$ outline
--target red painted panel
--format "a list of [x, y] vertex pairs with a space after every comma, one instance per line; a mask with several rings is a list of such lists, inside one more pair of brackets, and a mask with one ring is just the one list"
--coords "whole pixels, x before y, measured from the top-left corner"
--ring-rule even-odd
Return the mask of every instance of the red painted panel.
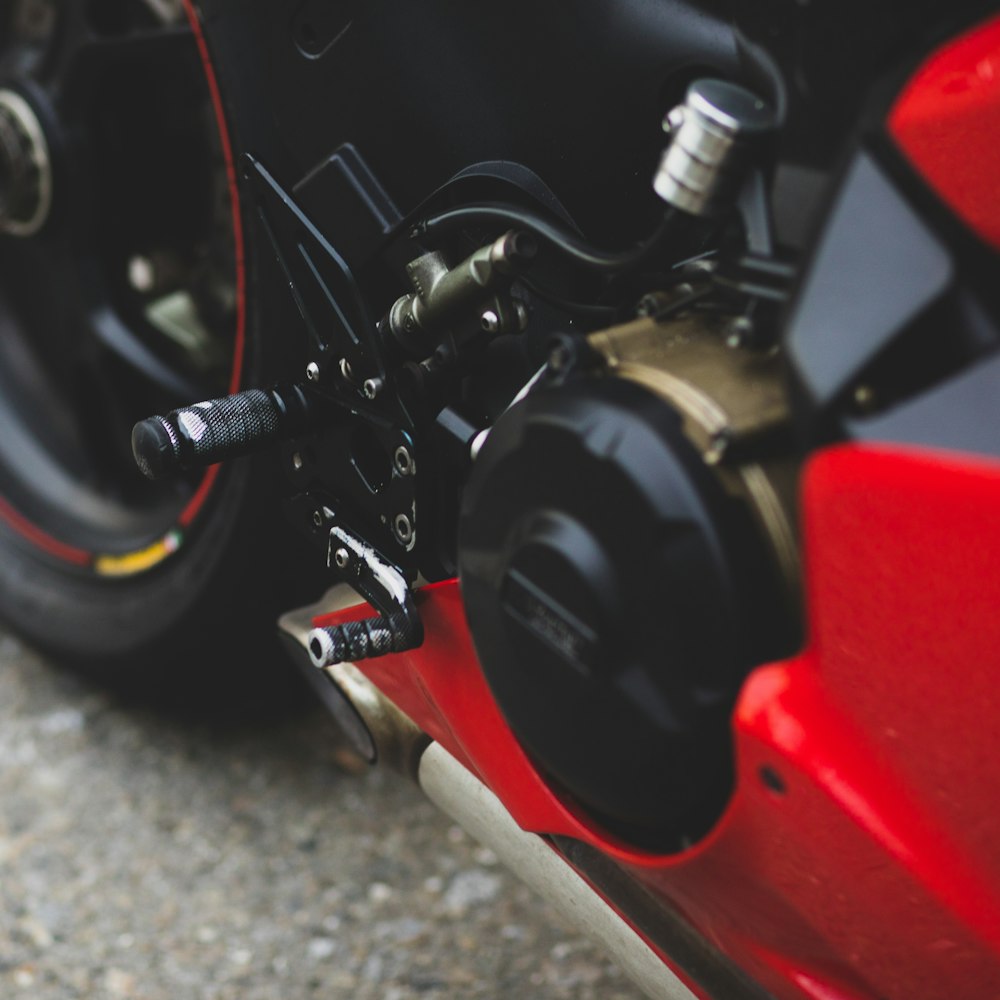
[[922, 66], [904, 90], [890, 115], [889, 128], [892, 136], [916, 168], [941, 197], [980, 237], [1000, 250], [1000, 78], [1000, 17], [989, 21], [937, 51]]
[[1000, 729], [995, 722], [1000, 656], [1000, 465], [922, 453], [842, 446], [814, 458], [806, 477], [803, 502], [810, 640], [805, 651], [790, 662], [759, 668], [748, 678], [734, 714], [738, 784], [728, 811], [707, 839], [681, 855], [652, 858], [607, 837], [550, 790], [518, 746], [492, 700], [473, 655], [456, 584], [431, 587], [420, 597], [428, 638], [423, 649], [364, 665], [371, 678], [494, 789], [525, 829], [579, 837], [608, 851], [777, 997], [789, 1000], [939, 1000], [941, 996], [1000, 997]]

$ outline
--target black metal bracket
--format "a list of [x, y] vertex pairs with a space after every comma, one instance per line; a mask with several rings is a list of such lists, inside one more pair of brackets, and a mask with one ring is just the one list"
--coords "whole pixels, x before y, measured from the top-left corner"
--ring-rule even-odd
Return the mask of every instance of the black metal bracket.
[[424, 636], [423, 627], [411, 589], [399, 570], [381, 558], [374, 548], [335, 524], [329, 531], [328, 566], [342, 582], [346, 582], [371, 604], [379, 614], [359, 621], [348, 622], [341, 625], [313, 628], [308, 637], [309, 654], [315, 666], [323, 668], [342, 662], [362, 660], [415, 648], [421, 644]]

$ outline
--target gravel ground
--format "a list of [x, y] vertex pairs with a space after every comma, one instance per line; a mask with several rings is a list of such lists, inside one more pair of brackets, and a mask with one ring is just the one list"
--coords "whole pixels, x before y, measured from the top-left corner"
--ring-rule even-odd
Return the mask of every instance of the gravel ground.
[[70, 998], [166, 1000], [324, 997], [381, 1000], [456, 997], [635, 1000], [640, 996], [615, 968], [427, 802], [401, 778], [376, 770], [351, 773], [326, 715], [306, 702], [257, 719], [180, 718], [153, 712], [57, 668], [0, 630], [0, 997], [56, 1000]]

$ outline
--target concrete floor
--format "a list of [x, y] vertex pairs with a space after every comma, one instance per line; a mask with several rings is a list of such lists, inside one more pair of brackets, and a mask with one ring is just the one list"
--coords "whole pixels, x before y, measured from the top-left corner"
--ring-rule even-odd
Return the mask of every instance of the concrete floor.
[[638, 994], [611, 963], [577, 935], [400, 778], [377, 770], [354, 774], [337, 764], [342, 755], [327, 717], [308, 702], [256, 719], [180, 719], [134, 704], [51, 664], [9, 634], [0, 631], [0, 996], [52, 1000], [71, 998], [158, 1000], [324, 997], [381, 1000], [457, 997], [637, 1000]]

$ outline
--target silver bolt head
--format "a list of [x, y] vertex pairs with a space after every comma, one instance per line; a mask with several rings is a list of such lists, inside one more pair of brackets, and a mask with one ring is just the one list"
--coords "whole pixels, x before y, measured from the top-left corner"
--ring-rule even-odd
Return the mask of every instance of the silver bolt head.
[[495, 333], [499, 331], [501, 323], [498, 313], [495, 310], [489, 309], [482, 313], [481, 320], [482, 329], [489, 333]]
[[347, 380], [351, 380], [353, 377], [353, 372], [351, 364], [346, 357], [340, 359], [339, 364], [340, 374]]
[[408, 517], [404, 514], [398, 514], [395, 518], [393, 524], [394, 532], [399, 540], [404, 543], [408, 543], [413, 538], [413, 532], [412, 525]]
[[344, 570], [350, 563], [350, 554], [346, 548], [338, 548], [334, 555], [334, 561], [337, 567]]
[[303, 467], [304, 462], [301, 454], [297, 452], [292, 455], [292, 459], [291, 459], [293, 468], [297, 471]]
[[306, 368], [306, 379], [312, 382], [317, 382], [320, 378], [320, 370], [319, 365], [315, 362], [310, 362]]
[[323, 513], [319, 510], [315, 510], [312, 515], [312, 520], [313, 524], [317, 527], [322, 527], [324, 523], [324, 518]]
[[382, 383], [381, 379], [373, 378], [369, 378], [363, 384], [363, 393], [365, 397], [371, 400], [375, 399], [379, 394], [382, 387]]
[[397, 470], [401, 475], [410, 475], [413, 470], [413, 462], [412, 457], [406, 447], [401, 445], [395, 450], [394, 457], [394, 463]]

